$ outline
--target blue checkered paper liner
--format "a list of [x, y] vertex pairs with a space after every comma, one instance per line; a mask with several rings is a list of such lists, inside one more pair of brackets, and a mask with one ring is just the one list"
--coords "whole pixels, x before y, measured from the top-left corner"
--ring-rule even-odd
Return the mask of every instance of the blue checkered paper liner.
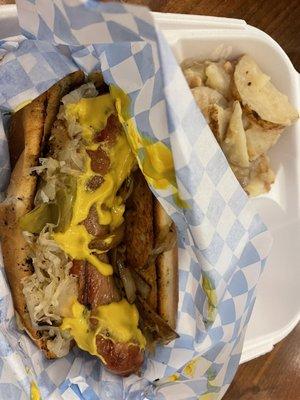
[[30, 382], [37, 382], [43, 399], [160, 400], [222, 399], [238, 367], [246, 329], [255, 301], [255, 289], [270, 250], [271, 237], [258, 214], [252, 208], [246, 195], [237, 182], [224, 156], [197, 106], [169, 47], [146, 8], [116, 3], [102, 3], [93, 1], [65, 0], [44, 1], [34, 0], [18, 0], [17, 4], [22, 36], [0, 41], [0, 191], [4, 190], [9, 178], [9, 162], [5, 132], [10, 112], [23, 102], [36, 97], [65, 75], [79, 68], [88, 73], [95, 69], [101, 69], [106, 82], [120, 87], [131, 98], [131, 113], [140, 132], [155, 141], [161, 141], [171, 148], [175, 166], [178, 191], [189, 207], [182, 209], [177, 206], [170, 190], [152, 190], [176, 223], [179, 230], [179, 299], [177, 331], [181, 337], [168, 345], [159, 347], [154, 355], [147, 357], [141, 378], [135, 375], [122, 379], [107, 372], [95, 358], [77, 349], [72, 350], [66, 357], [54, 361], [46, 360], [28, 337], [17, 330], [10, 293], [2, 265], [0, 284], [0, 399], [28, 399]]

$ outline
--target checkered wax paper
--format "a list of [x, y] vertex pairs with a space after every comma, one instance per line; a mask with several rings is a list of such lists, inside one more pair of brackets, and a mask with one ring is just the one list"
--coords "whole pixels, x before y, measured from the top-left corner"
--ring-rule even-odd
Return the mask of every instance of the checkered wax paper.
[[[17, 400], [28, 398], [30, 381], [37, 382], [43, 399], [99, 399], [104, 400], [141, 399], [220, 399], [230, 384], [238, 366], [246, 328], [255, 300], [255, 289], [269, 252], [271, 241], [268, 231], [258, 215], [251, 207], [246, 195], [237, 182], [209, 128], [194, 101], [178, 65], [162, 34], [156, 29], [151, 15], [146, 8], [120, 4], [73, 0], [18, 0], [17, 4], [22, 36], [0, 41], [0, 106], [2, 119], [0, 133], [0, 182], [2, 191], [8, 181], [9, 163], [5, 130], [10, 112], [22, 102], [34, 98], [68, 73], [79, 68], [87, 72], [100, 68], [107, 83], [120, 87], [131, 98], [131, 113], [140, 133], [154, 142], [161, 141], [171, 148], [176, 172], [177, 187], [153, 191], [177, 224], [179, 231], [179, 298], [177, 331], [180, 337], [168, 345], [159, 347], [154, 355], [147, 357], [140, 377], [134, 375], [124, 379], [112, 375], [103, 368], [98, 360], [77, 349], [72, 350], [67, 357], [53, 361], [47, 360], [26, 335], [17, 332], [11, 298], [2, 267], [0, 285], [0, 398]], [[181, 209], [174, 200], [174, 189], [189, 206]]]

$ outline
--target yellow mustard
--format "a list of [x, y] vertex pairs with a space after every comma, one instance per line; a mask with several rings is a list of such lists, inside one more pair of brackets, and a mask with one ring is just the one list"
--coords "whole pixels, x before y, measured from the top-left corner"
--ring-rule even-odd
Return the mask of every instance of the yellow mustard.
[[183, 370], [183, 373], [189, 377], [193, 378], [195, 374], [197, 365], [198, 365], [199, 360], [197, 357], [186, 364]]
[[208, 301], [208, 313], [207, 317], [208, 321], [213, 322], [216, 316], [217, 310], [217, 296], [216, 291], [212, 284], [210, 279], [205, 275], [203, 273], [202, 278], [202, 287], [207, 297]]
[[[101, 335], [109, 338], [116, 342], [134, 342], [140, 345], [141, 348], [145, 348], [146, 341], [142, 333], [138, 327], [139, 315], [136, 306], [128, 303], [124, 298], [119, 302], [114, 302], [107, 305], [100, 306], [95, 310], [93, 310], [92, 317], [98, 322], [96, 327], [91, 328], [90, 323], [91, 312], [76, 300], [72, 306], [72, 316], [64, 318], [61, 327], [62, 330], [69, 330], [70, 334], [75, 340], [77, 344], [81, 349], [89, 352], [90, 354], [99, 356], [97, 351], [96, 340], [97, 335]], [[101, 358], [104, 363], [106, 361]]]
[[213, 393], [206, 393], [202, 395], [199, 398], [198, 396], [198, 400], [216, 400], [218, 397], [218, 393], [217, 393], [211, 392]]
[[170, 149], [162, 142], [151, 140], [149, 138], [143, 137], [141, 133], [139, 133], [134, 120], [130, 115], [129, 110], [130, 101], [127, 95], [119, 89], [115, 87], [111, 87], [111, 93], [114, 98], [120, 122], [122, 123], [127, 134], [127, 138], [134, 153], [138, 161], [140, 169], [142, 170], [148, 183], [157, 189], [170, 189], [173, 194], [173, 198], [178, 207], [183, 208], [188, 208], [188, 204], [181, 198], [178, 192], [172, 153]]
[[35, 382], [32, 381], [30, 387], [30, 400], [41, 400], [41, 398], [39, 390]]
[[168, 377], [167, 376], [167, 381], [170, 382], [174, 382], [180, 380], [180, 376], [179, 373], [175, 373], [171, 375]]
[[[124, 134], [118, 136], [115, 145], [106, 149], [111, 163], [109, 170], [104, 176], [104, 180], [100, 187], [94, 191], [88, 191], [86, 188], [88, 182], [95, 174], [91, 168], [91, 161], [89, 155], [85, 155], [84, 170], [77, 179], [76, 197], [74, 202], [72, 218], [69, 226], [65, 232], [54, 233], [53, 238], [64, 251], [73, 259], [84, 259], [88, 261], [97, 268], [104, 275], [109, 275], [113, 273], [111, 265], [104, 263], [97, 258], [94, 250], [89, 249], [88, 245], [92, 238], [81, 223], [87, 218], [90, 209], [93, 204], [96, 204], [100, 223], [104, 225], [109, 225], [112, 230], [119, 226], [123, 221], [123, 215], [125, 208], [121, 198], [116, 194], [123, 182], [129, 175], [135, 163], [135, 158]], [[109, 94], [91, 98], [83, 98], [78, 103], [66, 105], [66, 119], [76, 118], [82, 128], [86, 144], [85, 150], [96, 150], [99, 144], [92, 142], [94, 132], [100, 131], [105, 128], [109, 116], [115, 111], [113, 101], [111, 96]]]

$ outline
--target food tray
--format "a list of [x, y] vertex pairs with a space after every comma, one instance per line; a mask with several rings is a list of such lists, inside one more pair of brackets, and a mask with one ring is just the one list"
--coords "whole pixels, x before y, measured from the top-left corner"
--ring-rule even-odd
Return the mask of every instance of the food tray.
[[[275, 344], [286, 336], [298, 322], [300, 317], [300, 278], [298, 244], [300, 233], [300, 121], [286, 130], [275, 147], [270, 151], [271, 163], [277, 175], [277, 179], [270, 193], [251, 200], [268, 226], [274, 238], [274, 244], [263, 275], [259, 282], [256, 302], [246, 335], [241, 361], [244, 362], [259, 356], [271, 350]], [[155, 19], [173, 50], [178, 62], [190, 57], [198, 56], [204, 59], [226, 57], [235, 57], [245, 53], [250, 54], [258, 63], [264, 72], [270, 75], [276, 86], [288, 96], [291, 103], [298, 109], [300, 108], [300, 78], [287, 56], [278, 44], [262, 31], [248, 25], [241, 20], [223, 18], [170, 14], [152, 13]], [[0, 6], [0, 40], [5, 37], [18, 34], [17, 12], [14, 5]]]

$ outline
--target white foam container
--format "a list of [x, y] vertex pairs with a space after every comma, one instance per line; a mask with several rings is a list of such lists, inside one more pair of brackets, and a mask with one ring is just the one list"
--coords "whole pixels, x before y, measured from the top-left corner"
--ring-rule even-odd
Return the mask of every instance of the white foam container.
[[[270, 151], [271, 163], [277, 175], [276, 181], [270, 193], [252, 200], [254, 207], [258, 210], [274, 236], [274, 244], [263, 275], [258, 285], [257, 298], [247, 331], [241, 361], [245, 362], [268, 352], [293, 329], [300, 319], [300, 158], [300, 120], [296, 124], [286, 130], [275, 147]], [[178, 62], [190, 57], [198, 57], [204, 59], [223, 56], [236, 57], [246, 52], [253, 57], [264, 71], [270, 75], [275, 85], [286, 94], [293, 105], [300, 110], [300, 77], [281, 47], [268, 35], [240, 20], [223, 18], [170, 14], [153, 13], [155, 19], [173, 50]], [[0, 7], [0, 39], [18, 33], [17, 13], [14, 5]]]

